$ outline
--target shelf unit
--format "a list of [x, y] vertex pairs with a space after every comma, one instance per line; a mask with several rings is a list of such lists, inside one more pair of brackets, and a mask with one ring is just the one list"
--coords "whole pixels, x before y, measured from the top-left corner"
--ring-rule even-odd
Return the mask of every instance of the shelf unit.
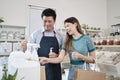
[[[10, 52], [7, 52], [1, 51], [1, 49], [5, 49], [3, 48], [4, 44], [3, 46], [4, 42], [6, 42], [10, 43], [10, 46], [12, 47], [8, 47], [12, 50], [11, 51], [15, 50], [13, 49], [13, 45], [19, 42], [23, 39], [25, 39], [25, 35], [26, 37], [25, 32], [26, 27], [25, 26], [21, 26], [9, 25], [0, 25], [0, 48], [1, 48], [0, 51], [0, 56], [9, 56]], [[5, 33], [6, 34], [3, 33], [4, 31]], [[17, 45], [14, 46], [17, 47]]]
[[[106, 55], [112, 55], [116, 53], [119, 54], [120, 54], [120, 45], [95, 45], [96, 49], [96, 55], [99, 54], [100, 56], [99, 57], [103, 55], [103, 53], [106, 53]], [[119, 70], [118, 69], [119, 64], [120, 66], [120, 62], [118, 63], [116, 64], [118, 65], [114, 65], [110, 64], [112, 65], [106, 63], [106, 65], [104, 62], [104, 64], [98, 62], [96, 62], [100, 64], [97, 64], [99, 68], [99, 70], [101, 70], [102, 71], [103, 69], [103, 73], [104, 72], [108, 74], [111, 74], [109, 73], [113, 74], [111, 73], [112, 71], [108, 69], [112, 69], [114, 66], [115, 70], [117, 70], [120, 71], [120, 67]], [[91, 35], [98, 34], [98, 36], [100, 32], [103, 32], [100, 30], [86, 30], [86, 34], [87, 32], [91, 37]], [[106, 62], [106, 59], [103, 59], [102, 57], [103, 62], [105, 60]], [[113, 75], [117, 76], [117, 72], [116, 74]], [[97, 55], [96, 57], [98, 57]], [[104, 58], [106, 58], [105, 56]], [[101, 37], [101, 36], [100, 35], [100, 37]], [[101, 55], [101, 53], [102, 53], [102, 54]], [[111, 54], [109, 54], [109, 53], [110, 53]], [[115, 58], [114, 59], [115, 61]], [[98, 58], [98, 60], [99, 60], [99, 59]], [[100, 59], [100, 61], [101, 61], [101, 60]]]
[[100, 30], [96, 29], [97, 30], [93, 29], [85, 29], [85, 33], [89, 36], [91, 37], [100, 36], [100, 34], [98, 33], [102, 32], [100, 28]]
[[[10, 40], [11, 42], [11, 37], [10, 39], [8, 38], [9, 32], [12, 32], [14, 38], [12, 39], [17, 40], [19, 39], [15, 39], [15, 36], [18, 32], [20, 36], [20, 40], [23, 38], [25, 38], [25, 31], [26, 27], [25, 26], [21, 26], [7, 25], [0, 25], [0, 40], [5, 40], [9, 41]], [[5, 39], [3, 38], [2, 37], [2, 31], [5, 31], [6, 33], [7, 34]]]
[[[97, 45], [94, 47], [98, 48], [97, 55], [100, 55], [95, 57], [97, 57], [97, 61], [96, 59], [97, 63], [98, 66], [100, 71], [106, 73], [108, 75], [112, 75], [116, 76], [120, 75], [119, 70], [120, 72], [120, 67], [119, 69], [120, 63], [118, 57], [119, 59], [119, 55], [117, 54], [120, 54], [120, 45]], [[116, 55], [118, 56], [114, 57], [116, 53]], [[112, 58], [113, 57], [115, 58]]]

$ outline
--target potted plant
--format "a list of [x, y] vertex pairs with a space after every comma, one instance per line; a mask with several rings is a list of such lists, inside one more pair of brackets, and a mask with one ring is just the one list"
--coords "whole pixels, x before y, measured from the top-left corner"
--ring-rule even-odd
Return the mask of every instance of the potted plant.
[[4, 22], [4, 21], [2, 17], [0, 17], [0, 23]]
[[4, 72], [1, 80], [16, 80], [17, 72], [18, 74], [18, 68], [16, 71], [14, 74], [14, 75], [9, 74], [8, 76], [7, 74], [7, 70], [5, 65], [3, 69]]

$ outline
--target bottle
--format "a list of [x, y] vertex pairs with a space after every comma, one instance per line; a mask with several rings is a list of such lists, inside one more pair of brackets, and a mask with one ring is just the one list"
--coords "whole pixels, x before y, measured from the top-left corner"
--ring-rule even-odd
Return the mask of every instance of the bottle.
[[16, 47], [16, 51], [20, 51], [21, 49], [21, 45], [19, 41], [18, 42]]
[[3, 48], [5, 53], [7, 53], [8, 47], [8, 42], [6, 41], [5, 40]]
[[40, 47], [36, 44], [33, 44], [32, 47], [33, 51], [32, 49], [32, 60], [39, 61], [39, 58], [37, 52], [37, 48]]
[[30, 60], [31, 56], [31, 48], [30, 41], [28, 41], [27, 46], [27, 50], [25, 52], [26, 58], [29, 58]]
[[51, 47], [49, 53], [49, 57], [52, 57], [51, 53], [53, 52], [52, 49], [53, 51], [53, 47]]
[[52, 51], [53, 47], [50, 48], [50, 53], [54, 52]]

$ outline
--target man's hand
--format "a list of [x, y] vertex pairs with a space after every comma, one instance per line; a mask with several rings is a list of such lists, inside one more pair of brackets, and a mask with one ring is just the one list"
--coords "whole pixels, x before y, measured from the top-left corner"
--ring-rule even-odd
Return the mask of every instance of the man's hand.
[[49, 58], [54, 58], [58, 57], [58, 54], [57, 54], [53, 52], [51, 53], [49, 53]]
[[48, 60], [48, 58], [44, 57], [39, 57], [39, 60], [41, 64], [45, 64], [49, 63]]

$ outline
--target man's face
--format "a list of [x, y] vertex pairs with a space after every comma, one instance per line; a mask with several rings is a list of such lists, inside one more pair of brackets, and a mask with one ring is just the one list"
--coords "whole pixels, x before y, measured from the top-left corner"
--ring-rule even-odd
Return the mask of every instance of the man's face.
[[50, 31], [51, 31], [55, 28], [54, 27], [55, 22], [52, 16], [43, 16], [43, 23], [45, 30]]

